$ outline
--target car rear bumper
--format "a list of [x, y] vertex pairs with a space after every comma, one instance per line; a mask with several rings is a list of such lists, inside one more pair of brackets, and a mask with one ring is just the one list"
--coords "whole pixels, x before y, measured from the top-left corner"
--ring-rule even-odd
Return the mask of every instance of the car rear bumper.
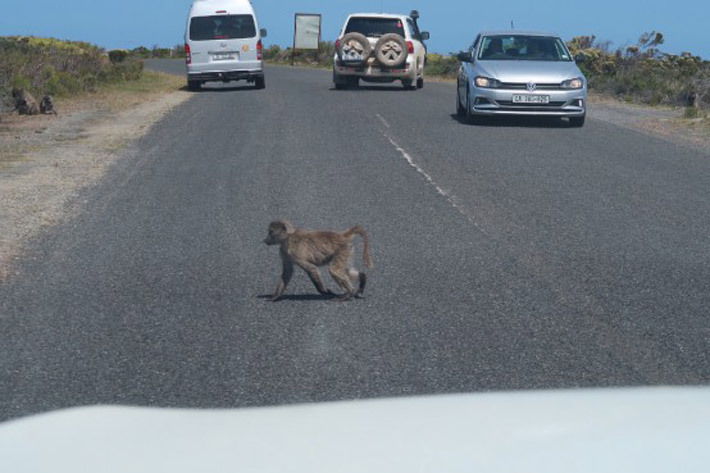
[[[478, 115], [536, 115], [570, 117], [577, 117], [586, 115], [587, 94], [586, 89], [572, 90], [542, 90], [531, 93], [523, 90], [508, 90], [473, 88], [471, 99], [471, 113]], [[544, 95], [549, 96], [549, 103], [544, 104], [536, 103], [513, 103], [513, 95]]]

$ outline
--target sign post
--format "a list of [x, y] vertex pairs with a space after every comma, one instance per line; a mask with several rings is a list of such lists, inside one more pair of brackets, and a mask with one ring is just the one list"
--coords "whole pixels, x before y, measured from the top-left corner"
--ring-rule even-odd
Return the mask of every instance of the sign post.
[[297, 49], [306, 50], [319, 50], [319, 46], [321, 39], [321, 30], [322, 16], [319, 14], [295, 13], [294, 39], [292, 53], [292, 66], [295, 62], [295, 53]]

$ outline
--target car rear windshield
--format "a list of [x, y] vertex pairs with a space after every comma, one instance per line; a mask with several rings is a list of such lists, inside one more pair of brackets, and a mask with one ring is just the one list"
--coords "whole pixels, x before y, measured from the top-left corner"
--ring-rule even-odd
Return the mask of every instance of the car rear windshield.
[[197, 41], [227, 39], [252, 38], [256, 36], [256, 30], [253, 15], [226, 15], [197, 17], [193, 17], [190, 24], [190, 40]]
[[405, 36], [403, 24], [401, 20], [393, 18], [353, 17], [349, 21], [345, 30], [345, 34], [353, 32], [361, 33], [367, 37], [380, 37], [386, 34], [394, 33], [404, 37]]
[[519, 60], [542, 61], [572, 61], [569, 53], [561, 39], [556, 37], [533, 36], [519, 35], [497, 35], [484, 37], [478, 58], [482, 60]]

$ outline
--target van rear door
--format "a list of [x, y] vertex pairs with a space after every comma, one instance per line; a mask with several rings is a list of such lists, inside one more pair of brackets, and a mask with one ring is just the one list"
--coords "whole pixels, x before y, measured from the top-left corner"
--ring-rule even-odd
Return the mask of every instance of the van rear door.
[[252, 14], [220, 14], [218, 15], [192, 17], [189, 26], [189, 37], [191, 48], [193, 66], [202, 70], [216, 70], [240, 68], [236, 63], [248, 63], [257, 61], [257, 51], [256, 44], [258, 40], [256, 23]]

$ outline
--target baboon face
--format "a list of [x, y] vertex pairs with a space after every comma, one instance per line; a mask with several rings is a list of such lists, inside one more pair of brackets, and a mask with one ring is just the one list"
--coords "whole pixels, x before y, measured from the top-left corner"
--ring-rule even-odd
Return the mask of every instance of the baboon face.
[[290, 225], [284, 221], [274, 221], [269, 225], [267, 237], [263, 241], [268, 245], [279, 245], [288, 238], [289, 229]]

